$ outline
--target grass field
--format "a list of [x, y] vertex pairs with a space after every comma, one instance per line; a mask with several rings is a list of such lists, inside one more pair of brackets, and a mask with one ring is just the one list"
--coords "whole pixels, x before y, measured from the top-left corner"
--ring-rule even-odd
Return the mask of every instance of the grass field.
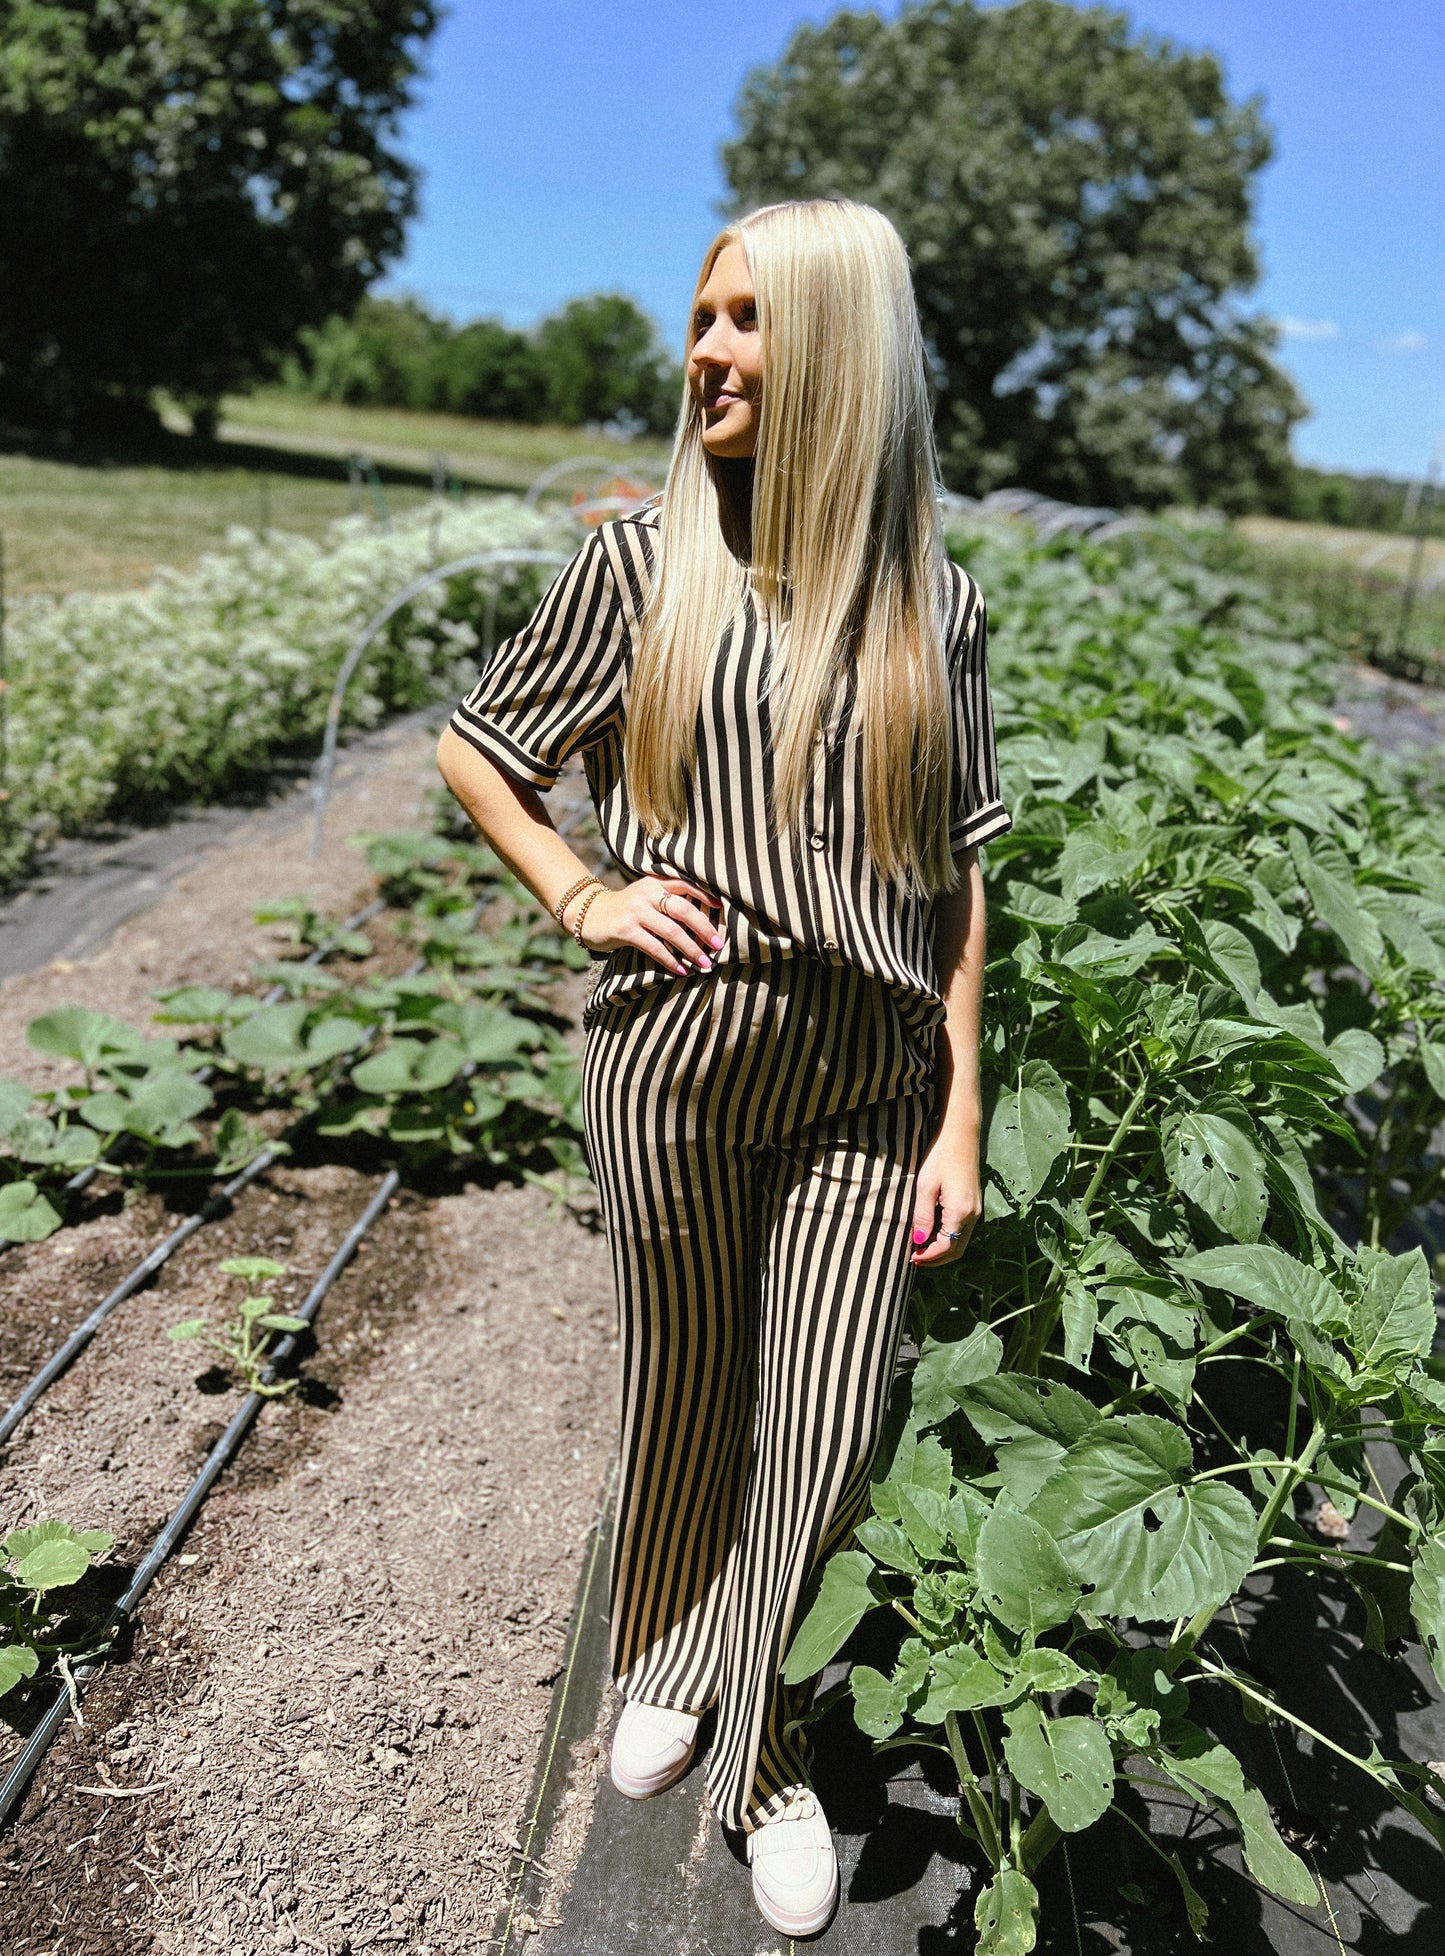
[[[402, 511], [429, 496], [437, 457], [451, 478], [471, 491], [525, 490], [541, 470], [561, 460], [591, 455], [616, 463], [619, 473], [656, 481], [666, 463], [668, 444], [654, 440], [626, 444], [570, 428], [487, 422], [462, 417], [316, 402], [271, 390], [225, 400], [218, 442], [201, 449], [184, 434], [185, 417], [171, 413], [167, 436], [145, 455], [113, 457], [58, 450], [0, 451], [0, 530], [5, 550], [6, 588], [13, 595], [136, 587], [162, 564], [185, 568], [236, 524], [316, 535], [358, 504], [347, 474], [347, 457], [360, 452], [375, 464], [380, 487], [363, 487], [359, 505], [375, 514]], [[1364, 574], [1374, 585], [1404, 578], [1413, 545], [1410, 539], [1260, 517], [1245, 519], [1238, 527], [1252, 544], [1303, 569]], [[1425, 544], [1425, 577], [1445, 569], [1445, 541]]]
[[[351, 506], [344, 471], [296, 473], [270, 466], [263, 452], [256, 467], [225, 459], [188, 465], [183, 457], [152, 462], [71, 461], [36, 455], [0, 454], [0, 531], [4, 538], [8, 594], [126, 588], [146, 583], [162, 563], [185, 568], [207, 548], [220, 543], [231, 525], [263, 526], [316, 535]], [[390, 505], [399, 510], [423, 498], [422, 487], [392, 483], [384, 491]]]
[[247, 397], [230, 397], [223, 403], [222, 432], [230, 440], [263, 440], [309, 453], [344, 454], [360, 448], [374, 457], [431, 471], [433, 456], [444, 456], [453, 472], [482, 486], [526, 488], [543, 468], [559, 461], [585, 455], [615, 460], [619, 467], [665, 467], [670, 445], [654, 440], [623, 443], [571, 428], [481, 421], [461, 416], [415, 413], [401, 409], [353, 407], [309, 400], [275, 391], [263, 391]]
[[355, 506], [346, 457], [359, 451], [374, 461], [380, 487], [362, 486], [359, 506], [375, 514], [409, 509], [432, 494], [433, 457], [444, 455], [450, 476], [471, 490], [514, 490], [527, 487], [543, 468], [559, 460], [593, 455], [654, 473], [668, 452], [663, 444], [610, 442], [573, 429], [516, 426], [384, 410], [354, 410], [273, 393], [226, 401], [220, 441], [204, 449], [172, 431], [143, 455], [116, 457], [53, 448], [0, 451], [0, 531], [5, 553], [5, 585], [9, 595], [131, 588], [146, 583], [161, 564], [184, 568], [238, 525], [316, 535]]
[[[1270, 551], [1319, 560], [1381, 577], [1403, 579], [1407, 574], [1415, 547], [1414, 538], [1261, 516], [1241, 519], [1238, 528], [1250, 542]], [[1423, 544], [1422, 573], [1426, 579], [1445, 568], [1445, 540], [1427, 538]]]

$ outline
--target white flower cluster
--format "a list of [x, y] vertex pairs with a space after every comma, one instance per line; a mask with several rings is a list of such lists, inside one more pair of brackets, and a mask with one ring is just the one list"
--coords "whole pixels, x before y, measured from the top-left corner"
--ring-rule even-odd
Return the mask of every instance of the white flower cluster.
[[[383, 531], [361, 516], [338, 521], [324, 541], [234, 528], [223, 547], [184, 572], [162, 570], [150, 586], [135, 592], [24, 600], [11, 611], [5, 818], [0, 829], [0, 872], [14, 873], [38, 843], [107, 818], [140, 816], [175, 801], [210, 799], [281, 750], [317, 744], [337, 670], [361, 628], [398, 590], [430, 566], [489, 549], [575, 550], [582, 534], [572, 518], [526, 507], [518, 498], [419, 508]], [[544, 565], [480, 573], [430, 587], [401, 612], [365, 659], [345, 702], [347, 723], [370, 725], [387, 713], [466, 688], [479, 644], [487, 584], [496, 589], [498, 634], [523, 622], [554, 573]]]

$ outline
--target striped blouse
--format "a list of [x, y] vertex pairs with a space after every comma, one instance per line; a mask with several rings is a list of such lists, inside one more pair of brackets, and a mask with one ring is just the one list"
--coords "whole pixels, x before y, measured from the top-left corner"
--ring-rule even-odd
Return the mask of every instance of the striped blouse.
[[[503, 643], [451, 721], [456, 733], [509, 774], [547, 791], [570, 755], [581, 749], [602, 836], [615, 862], [628, 874], [684, 877], [722, 897], [725, 948], [713, 954], [715, 966], [803, 954], [836, 964], [851, 963], [882, 980], [898, 999], [906, 1023], [921, 1035], [944, 1017], [932, 943], [932, 901], [910, 886], [878, 877], [862, 840], [862, 753], [853, 722], [853, 688], [847, 687], [819, 747], [801, 835], [793, 842], [770, 835], [765, 796], [772, 782], [766, 683], [773, 637], [751, 591], [720, 643], [698, 721], [698, 753], [684, 825], [652, 840], [631, 811], [621, 762], [631, 651], [651, 577], [660, 513], [655, 501], [629, 516], [602, 524], [555, 580], [527, 626]], [[985, 653], [985, 609], [977, 585], [954, 565], [946, 630], [954, 729], [949, 841], [955, 852], [1003, 835], [1012, 821], [1000, 798]], [[685, 982], [630, 945], [608, 953], [584, 1012], [585, 1026], [610, 1002], [653, 984]]]

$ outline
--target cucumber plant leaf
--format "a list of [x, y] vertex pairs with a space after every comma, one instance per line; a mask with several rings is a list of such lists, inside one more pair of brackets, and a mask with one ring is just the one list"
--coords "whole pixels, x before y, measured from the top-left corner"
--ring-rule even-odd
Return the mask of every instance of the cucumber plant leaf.
[[1410, 1369], [1409, 1361], [1427, 1355], [1437, 1326], [1433, 1287], [1423, 1252], [1417, 1248], [1399, 1256], [1362, 1248], [1358, 1257], [1366, 1278], [1362, 1294], [1351, 1310], [1347, 1341], [1362, 1369], [1402, 1374]]
[[40, 1662], [34, 1649], [24, 1644], [0, 1645], [0, 1696], [4, 1695], [23, 1681], [35, 1675]]
[[1072, 1138], [1067, 1090], [1055, 1069], [1046, 1062], [1034, 1060], [1023, 1065], [1017, 1086], [999, 1093], [988, 1133], [987, 1162], [1017, 1204], [1031, 1201], [1042, 1188], [1054, 1164]]
[[42, 1242], [62, 1226], [62, 1216], [34, 1180], [22, 1179], [0, 1186], [0, 1241], [23, 1242]]
[[1270, 1244], [1220, 1246], [1170, 1260], [1175, 1273], [1188, 1280], [1227, 1291], [1290, 1322], [1302, 1322], [1330, 1337], [1344, 1334], [1351, 1320], [1341, 1291], [1320, 1271]]
[[1163, 1129], [1163, 1160], [1171, 1183], [1228, 1234], [1240, 1242], [1256, 1242], [1261, 1232], [1267, 1208], [1267, 1190], [1263, 1161], [1256, 1145], [1233, 1119], [1202, 1107], [1176, 1114]]
[[1445, 1539], [1433, 1535], [1423, 1541], [1413, 1559], [1409, 1596], [1410, 1612], [1437, 1681], [1445, 1690]]
[[1299, 1907], [1318, 1907], [1319, 1892], [1303, 1861], [1286, 1845], [1275, 1825], [1262, 1794], [1247, 1780], [1238, 1759], [1223, 1744], [1212, 1743], [1199, 1731], [1186, 1742], [1151, 1754], [1156, 1764], [1192, 1797], [1229, 1812], [1239, 1829], [1247, 1867], [1256, 1880], [1269, 1891]]
[[1068, 1621], [1079, 1606], [1083, 1593], [1060, 1546], [1039, 1521], [1009, 1504], [996, 1504], [979, 1531], [973, 1571], [982, 1599], [1008, 1628], [1033, 1638]]

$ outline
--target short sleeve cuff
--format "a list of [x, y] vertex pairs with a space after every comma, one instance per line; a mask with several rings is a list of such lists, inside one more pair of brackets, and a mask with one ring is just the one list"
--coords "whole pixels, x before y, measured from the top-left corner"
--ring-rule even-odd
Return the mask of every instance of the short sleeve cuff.
[[980, 846], [1006, 833], [1012, 827], [1012, 818], [1001, 800], [995, 799], [954, 822], [950, 828], [950, 852], [956, 854], [967, 848]]
[[545, 791], [555, 785], [562, 769], [521, 747], [492, 722], [463, 704], [454, 711], [450, 723], [451, 730], [509, 775], [524, 780]]

